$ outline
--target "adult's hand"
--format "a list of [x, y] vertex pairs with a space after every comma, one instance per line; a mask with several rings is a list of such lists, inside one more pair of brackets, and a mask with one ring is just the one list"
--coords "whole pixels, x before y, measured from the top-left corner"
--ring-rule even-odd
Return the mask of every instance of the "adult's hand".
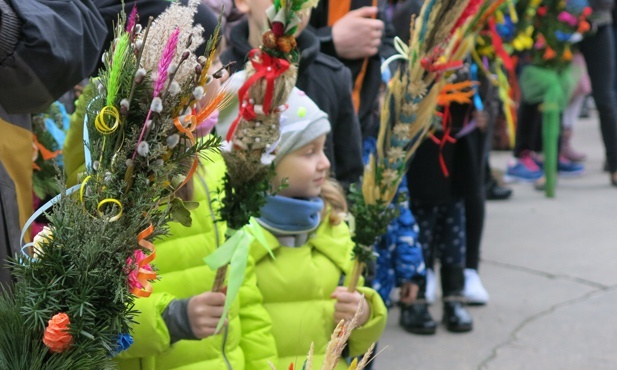
[[188, 316], [192, 331], [197, 338], [202, 339], [214, 334], [218, 323], [223, 314], [223, 310], [225, 301], [225, 294], [218, 292], [206, 292], [190, 298], [188, 305]]
[[363, 7], [349, 12], [342, 18], [335, 23], [332, 28], [332, 38], [337, 55], [342, 58], [349, 59], [359, 59], [372, 56], [378, 53], [378, 50], [381, 44], [381, 40], [384, 30], [384, 23], [380, 20], [372, 18], [377, 15], [378, 7]]

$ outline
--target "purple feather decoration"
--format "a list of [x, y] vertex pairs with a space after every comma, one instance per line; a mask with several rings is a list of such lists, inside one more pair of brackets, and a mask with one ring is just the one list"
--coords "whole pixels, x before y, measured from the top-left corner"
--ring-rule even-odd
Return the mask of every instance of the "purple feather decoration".
[[180, 30], [177, 27], [170, 37], [166, 45], [161, 58], [159, 62], [157, 79], [154, 85], [154, 97], [157, 97], [164, 85], [167, 80], [168, 74], [168, 70], [175, 55], [176, 47], [177, 47]]
[[[178, 42], [180, 30], [177, 26], [176, 28], [170, 37], [163, 51], [163, 53], [159, 62], [157, 79], [154, 84], [153, 98], [156, 99], [163, 88], [168, 77], [168, 70], [175, 55], [176, 49]], [[132, 157], [133, 162], [137, 153], [137, 148], [142, 140], [146, 130], [146, 124], [150, 119], [152, 111], [152, 105], [149, 110], [139, 137], [136, 148]]]
[[128, 33], [132, 33], [136, 23], [137, 15], [137, 10], [136, 3], [133, 7], [131, 12], [127, 21], [126, 32]]

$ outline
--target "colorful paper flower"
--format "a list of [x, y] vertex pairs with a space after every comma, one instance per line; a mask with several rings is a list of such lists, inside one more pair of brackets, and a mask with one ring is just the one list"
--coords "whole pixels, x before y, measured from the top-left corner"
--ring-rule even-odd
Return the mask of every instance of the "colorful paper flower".
[[114, 356], [118, 355], [121, 352], [128, 349], [133, 343], [134, 342], [133, 338], [130, 334], [124, 333], [123, 333], [118, 336], [117, 345], [116, 349], [115, 350], [112, 354]]
[[57, 353], [61, 353], [67, 350], [72, 345], [73, 337], [68, 333], [70, 323], [69, 316], [65, 313], [58, 313], [51, 318], [48, 322], [48, 325], [44, 332], [43, 341], [45, 345], [49, 348], [51, 352]]
[[[133, 256], [127, 259], [127, 264], [131, 270], [128, 277], [129, 283], [129, 287], [132, 291], [132, 289], [142, 289], [143, 285], [139, 282], [138, 277], [139, 268], [137, 267], [142, 260], [146, 258], [146, 254], [141, 250], [137, 249], [139, 250], [135, 250]], [[153, 271], [149, 263], [141, 267], [148, 271]]]

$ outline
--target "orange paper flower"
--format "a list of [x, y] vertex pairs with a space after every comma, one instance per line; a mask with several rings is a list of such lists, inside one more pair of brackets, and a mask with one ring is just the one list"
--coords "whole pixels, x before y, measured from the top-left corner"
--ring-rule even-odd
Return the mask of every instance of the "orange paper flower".
[[553, 59], [556, 55], [555, 51], [549, 46], [547, 46], [545, 52], [543, 56], [544, 59], [547, 60]]
[[49, 347], [50, 351], [56, 353], [61, 353], [68, 349], [72, 343], [73, 338], [68, 331], [70, 322], [69, 317], [66, 313], [58, 313], [51, 318], [45, 331], [43, 339], [44, 344]]

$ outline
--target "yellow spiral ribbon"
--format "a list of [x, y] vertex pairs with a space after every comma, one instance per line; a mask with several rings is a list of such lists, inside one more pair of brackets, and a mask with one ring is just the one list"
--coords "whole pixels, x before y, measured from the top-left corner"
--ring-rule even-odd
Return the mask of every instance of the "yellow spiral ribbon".
[[[112, 133], [119, 127], [120, 121], [120, 115], [117, 109], [113, 106], [108, 105], [103, 107], [95, 119], [95, 127], [100, 133], [104, 135], [108, 135]], [[109, 126], [106, 121], [107, 116], [113, 119], [113, 125]]]
[[[117, 214], [113, 216], [107, 218], [107, 221], [112, 222], [117, 221], [122, 216], [123, 212], [123, 207], [120, 201], [114, 198], [107, 198], [100, 201], [97, 205], [97, 213], [99, 217], [103, 217], [104, 213], [102, 211], [102, 207], [107, 204], [112, 203], [110, 204], [115, 204], [120, 208]], [[86, 188], [87, 183], [92, 177], [92, 175], [89, 175], [82, 181], [79, 192], [80, 200], [82, 204], [84, 211], [90, 215], [86, 208], [84, 199], [84, 195]]]

